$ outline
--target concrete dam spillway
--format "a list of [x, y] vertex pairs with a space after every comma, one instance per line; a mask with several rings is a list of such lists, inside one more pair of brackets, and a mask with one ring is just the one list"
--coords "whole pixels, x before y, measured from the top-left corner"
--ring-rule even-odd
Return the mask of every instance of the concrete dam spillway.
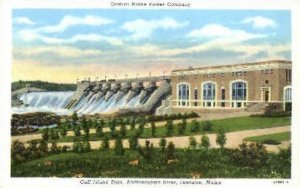
[[13, 113], [46, 112], [52, 112], [61, 115], [69, 115], [76, 111], [79, 115], [88, 114], [111, 114], [116, 113], [120, 114], [135, 113], [154, 113], [156, 109], [161, 105], [162, 100], [166, 99], [171, 93], [170, 79], [165, 77], [153, 77], [148, 78], [121, 80], [97, 81], [98, 82], [84, 81], [78, 82], [76, 91], [56, 92], [32, 92], [19, 94], [18, 98], [24, 105], [13, 107]]

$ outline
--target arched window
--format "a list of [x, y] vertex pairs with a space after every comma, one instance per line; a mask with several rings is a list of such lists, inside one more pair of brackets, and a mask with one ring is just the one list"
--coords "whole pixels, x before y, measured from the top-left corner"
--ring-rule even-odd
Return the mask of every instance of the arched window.
[[284, 104], [283, 102], [284, 106], [284, 110], [287, 111], [291, 111], [292, 109], [292, 90], [291, 86], [286, 86], [284, 89]]
[[247, 86], [246, 82], [242, 81], [236, 81], [231, 84], [232, 91], [231, 95], [232, 103], [232, 107], [244, 107], [246, 104], [247, 103], [243, 101], [246, 101], [247, 97]]
[[185, 83], [181, 83], [183, 84], [179, 84], [178, 87], [178, 105], [181, 106], [189, 106], [189, 96], [190, 92], [189, 89], [189, 85]]
[[203, 101], [203, 106], [206, 107], [210, 107], [215, 106], [215, 100], [216, 96], [215, 98], [216, 90], [216, 84], [211, 82], [207, 82], [202, 85], [202, 91], [203, 97], [202, 95]]

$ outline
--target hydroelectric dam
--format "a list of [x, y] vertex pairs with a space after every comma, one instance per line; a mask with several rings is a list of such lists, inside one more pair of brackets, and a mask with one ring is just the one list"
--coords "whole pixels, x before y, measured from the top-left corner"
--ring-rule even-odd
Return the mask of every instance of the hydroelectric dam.
[[171, 91], [170, 76], [158, 76], [156, 77], [143, 77], [131, 79], [104, 80], [98, 81], [93, 81], [85, 80], [77, 82], [77, 87], [76, 91], [66, 91], [62, 92], [50, 91], [31, 91], [28, 88], [28, 92], [20, 93], [15, 97], [23, 104], [19, 106], [13, 106], [12, 111], [16, 113], [43, 112], [51, 112], [62, 115], [69, 115], [76, 111], [79, 114], [118, 114], [139, 113], [148, 114], [155, 113], [155, 111], [167, 97], [171, 95]]

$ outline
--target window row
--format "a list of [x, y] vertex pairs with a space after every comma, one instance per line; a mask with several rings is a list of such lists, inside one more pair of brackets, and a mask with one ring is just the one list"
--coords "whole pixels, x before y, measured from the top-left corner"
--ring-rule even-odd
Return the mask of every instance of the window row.
[[[246, 101], [247, 95], [247, 86], [246, 82], [240, 81], [236, 81], [231, 84], [231, 100], [233, 101], [232, 106], [233, 107], [240, 107], [244, 106], [244, 101]], [[214, 107], [216, 103], [215, 101], [216, 99], [216, 89], [217, 87], [215, 83], [211, 82], [207, 82], [202, 85], [202, 102], [203, 102], [202, 106], [207, 107]], [[177, 98], [178, 102], [178, 106], [190, 106], [189, 101], [191, 98], [190, 86], [186, 83], [180, 83], [177, 88], [178, 96]], [[221, 100], [225, 101], [225, 97], [226, 93], [224, 88], [222, 88], [221, 91]], [[194, 97], [194, 100], [198, 100], [198, 90], [199, 89], [195, 88], [193, 93]], [[194, 102], [194, 106], [198, 106], [198, 102]], [[225, 107], [225, 103], [221, 103], [221, 106]]]

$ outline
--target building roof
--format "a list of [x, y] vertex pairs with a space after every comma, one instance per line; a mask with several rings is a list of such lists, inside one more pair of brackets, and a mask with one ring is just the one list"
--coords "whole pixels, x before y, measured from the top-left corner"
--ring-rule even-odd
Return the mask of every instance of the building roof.
[[244, 71], [255, 70], [283, 68], [291, 68], [292, 66], [292, 62], [287, 60], [272, 60], [268, 61], [264, 61], [247, 63], [237, 64], [218, 65], [212, 66], [207, 66], [195, 68], [191, 68], [174, 70], [172, 72], [173, 75], [189, 73], [190, 74], [197, 74], [210, 73], [225, 72]]

